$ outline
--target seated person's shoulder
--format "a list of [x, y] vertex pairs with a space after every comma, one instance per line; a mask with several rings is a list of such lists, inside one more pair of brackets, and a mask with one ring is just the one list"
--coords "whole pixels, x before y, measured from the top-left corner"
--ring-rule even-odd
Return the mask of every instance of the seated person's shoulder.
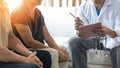
[[36, 7], [35, 11], [38, 16], [41, 16], [42, 15], [41, 11], [37, 8]]
[[11, 14], [11, 20], [12, 24], [26, 24], [28, 19], [27, 15], [25, 11], [19, 8], [16, 8]]

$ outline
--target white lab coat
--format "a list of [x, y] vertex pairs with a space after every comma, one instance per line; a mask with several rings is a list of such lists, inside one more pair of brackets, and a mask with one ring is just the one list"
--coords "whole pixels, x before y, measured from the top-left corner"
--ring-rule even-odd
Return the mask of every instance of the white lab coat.
[[99, 22], [101, 22], [103, 26], [107, 26], [109, 28], [113, 30], [117, 33], [117, 37], [113, 38], [108, 37], [107, 40], [107, 44], [105, 45], [104, 43], [106, 42], [102, 41], [102, 43], [103, 43], [105, 47], [110, 48], [116, 47], [116, 46], [120, 45], [120, 38], [119, 40], [120, 36], [120, 10], [119, 5], [120, 7], [120, 2], [117, 0], [105, 0], [105, 2], [100, 12], [100, 13], [99, 17], [96, 12], [96, 9], [92, 1], [93, 0], [88, 0], [85, 2], [81, 5], [80, 4], [79, 14], [79, 18], [83, 21], [85, 25], [87, 24], [91, 24]]

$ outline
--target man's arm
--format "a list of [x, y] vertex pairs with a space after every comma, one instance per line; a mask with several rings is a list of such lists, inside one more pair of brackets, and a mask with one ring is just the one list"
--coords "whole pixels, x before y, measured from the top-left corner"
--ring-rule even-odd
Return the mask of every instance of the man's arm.
[[43, 29], [43, 31], [45, 39], [45, 40], [50, 47], [56, 49], [57, 50], [59, 54], [59, 58], [60, 60], [59, 61], [65, 62], [69, 60], [69, 55], [67, 51], [63, 49], [60, 48], [56, 43], [48, 31], [46, 26], [44, 24]]
[[58, 45], [56, 43], [48, 31], [46, 26], [44, 24], [43, 29], [43, 31], [45, 40], [49, 46], [50, 47], [55, 49], [59, 49]]
[[25, 56], [27, 56], [31, 53], [30, 52], [21, 42], [13, 33], [11, 30], [8, 37], [9, 48]]
[[[24, 58], [24, 62], [26, 58], [26, 57], [21, 56], [17, 54], [16, 54], [13, 52], [4, 47], [0, 46], [0, 61], [7, 62], [22, 62]], [[20, 59], [21, 59], [21, 60], [20, 61]]]
[[39, 64], [41, 64], [41, 61], [37, 60], [36, 60], [35, 54], [36, 56], [36, 53], [32, 53], [27, 57], [19, 55], [11, 51], [4, 47], [0, 46], [0, 61], [7, 62], [17, 62], [28, 63], [32, 63], [38, 65], [39, 67], [43, 66]]
[[[34, 52], [34, 53], [28, 50], [21, 42], [13, 33], [11, 30], [8, 37], [9, 48], [15, 51], [16, 52], [17, 52], [23, 55], [24, 56], [21, 56], [12, 52], [10, 54], [12, 56], [15, 56], [16, 60], [17, 62], [17, 60], [21, 62], [30, 63], [37, 64], [38, 66], [42, 66], [43, 65], [41, 61], [36, 57], [36, 52]], [[9, 53], [9, 51], [7, 52]], [[7, 53], [6, 51], [5, 53]], [[13, 61], [15, 61], [14, 59]], [[25, 56], [27, 57], [24, 57]], [[13, 57], [13, 58], [14, 58], [15, 57]], [[20, 58], [21, 58], [21, 59], [20, 60]], [[23, 59], [23, 60], [22, 61], [22, 59]]]
[[14, 24], [15, 27], [22, 38], [24, 43], [29, 47], [37, 49], [40, 48], [38, 49], [42, 48], [46, 48], [48, 46], [44, 46], [44, 44], [36, 40], [32, 37], [32, 34], [30, 30], [29, 26], [21, 24]]

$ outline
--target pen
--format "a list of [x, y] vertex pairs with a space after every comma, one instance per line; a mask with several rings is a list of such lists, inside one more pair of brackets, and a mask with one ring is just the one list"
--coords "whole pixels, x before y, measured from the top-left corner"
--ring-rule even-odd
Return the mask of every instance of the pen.
[[76, 18], [75, 15], [73, 15], [70, 11], [69, 14], [75, 18]]
[[[76, 18], [75, 14], [74, 16], [70, 11], [69, 13], [72, 17]], [[81, 21], [79, 17], [79, 21], [82, 26], [83, 24], [82, 19]]]

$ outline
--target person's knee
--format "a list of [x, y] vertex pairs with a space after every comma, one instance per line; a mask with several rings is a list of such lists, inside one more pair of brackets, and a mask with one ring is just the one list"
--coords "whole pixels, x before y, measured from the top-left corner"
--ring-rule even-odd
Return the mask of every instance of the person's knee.
[[78, 45], [75, 45], [79, 43], [78, 39], [79, 40], [81, 39], [74, 37], [70, 39], [69, 42], [69, 47], [72, 48], [77, 46]]
[[51, 56], [54, 55], [54, 56], [58, 56], [58, 53], [56, 49], [50, 48], [45, 48], [41, 50], [45, 50], [49, 52]]
[[50, 66], [51, 64], [51, 56], [49, 52], [45, 50], [34, 50], [37, 51], [37, 56], [43, 63], [44, 64]]
[[44, 54], [46, 55], [46, 58], [50, 59], [51, 57], [50, 53], [49, 52], [44, 50]]
[[52, 48], [48, 48], [43, 50], [47, 50], [51, 55], [52, 65], [51, 63], [51, 68], [58, 68], [58, 64], [59, 60], [58, 62], [59, 57], [58, 59], [59, 56], [57, 50]]
[[50, 54], [52, 61], [55, 60], [59, 61], [58, 60], [58, 56], [59, 57], [57, 50], [52, 48], [44, 48], [46, 49], [42, 49], [48, 51]]
[[69, 44], [75, 43], [78, 39], [78, 38], [73, 37], [69, 40]]
[[52, 47], [49, 51], [52, 57], [55, 57], [53, 56], [58, 57], [59, 56], [57, 50], [56, 49], [52, 49]]
[[37, 52], [37, 57], [39, 57], [40, 56], [41, 58], [41, 55], [45, 57], [46, 56], [48, 56], [48, 58], [52, 58], [50, 57], [50, 53], [48, 51], [44, 50], [36, 50]]

